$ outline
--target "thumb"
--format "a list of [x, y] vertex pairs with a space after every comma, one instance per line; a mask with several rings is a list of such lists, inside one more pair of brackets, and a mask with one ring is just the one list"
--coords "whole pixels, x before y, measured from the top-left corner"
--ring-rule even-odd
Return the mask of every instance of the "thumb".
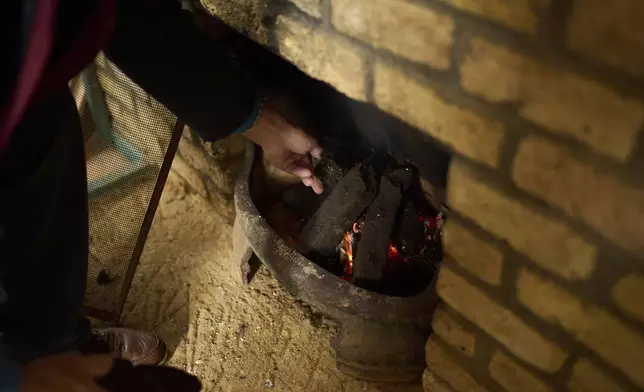
[[107, 375], [111, 369], [113, 364], [113, 358], [109, 355], [89, 355], [82, 358], [82, 365], [86, 372], [90, 375], [94, 377], [99, 377]]

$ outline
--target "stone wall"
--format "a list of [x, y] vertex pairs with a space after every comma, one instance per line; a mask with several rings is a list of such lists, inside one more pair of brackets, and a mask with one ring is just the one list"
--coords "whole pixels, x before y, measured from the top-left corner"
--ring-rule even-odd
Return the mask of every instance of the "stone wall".
[[[205, 7], [258, 40], [267, 44], [311, 76], [327, 82], [354, 99], [370, 102], [427, 133], [453, 154], [447, 193], [451, 215], [445, 230], [446, 261], [440, 273], [438, 291], [444, 302], [434, 318], [434, 333], [427, 345], [428, 369], [423, 377], [427, 391], [627, 391], [644, 389], [644, 135], [644, 33], [644, 3], [640, 0], [339, 0], [202, 0]], [[255, 13], [241, 16], [230, 9], [238, 1]], [[217, 12], [225, 2], [228, 12]]]

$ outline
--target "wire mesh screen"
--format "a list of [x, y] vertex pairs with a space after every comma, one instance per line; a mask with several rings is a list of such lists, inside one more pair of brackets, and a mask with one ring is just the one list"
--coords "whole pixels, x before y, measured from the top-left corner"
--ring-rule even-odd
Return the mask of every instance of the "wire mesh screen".
[[171, 143], [179, 140], [172, 135], [177, 120], [165, 107], [141, 89], [101, 53], [92, 65], [83, 71], [71, 84], [79, 111], [84, 135], [89, 199], [89, 267], [85, 302], [90, 315], [113, 321], [118, 320], [142, 248], [141, 232], [144, 240], [152, 218], [145, 220], [152, 206], [155, 210], [154, 197], [160, 196], [158, 182], [164, 183], [165, 179], [162, 167], [169, 166], [176, 147], [169, 149]]

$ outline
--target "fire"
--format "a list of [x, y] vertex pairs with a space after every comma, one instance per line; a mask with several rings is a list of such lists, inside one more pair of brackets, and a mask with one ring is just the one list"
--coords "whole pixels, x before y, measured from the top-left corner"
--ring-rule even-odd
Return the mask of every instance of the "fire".
[[362, 228], [360, 223], [357, 221], [352, 224], [351, 229], [345, 233], [342, 245], [343, 257], [344, 271], [343, 278], [346, 280], [350, 280], [353, 274], [353, 265], [354, 261], [353, 248], [355, 237], [355, 235], [359, 235]]
[[[350, 232], [346, 232], [344, 238], [344, 248], [346, 256], [345, 277], [349, 277], [352, 276], [353, 270], [353, 259], [352, 240], [352, 236]], [[355, 229], [355, 223], [354, 226]]]
[[[395, 270], [400, 267], [400, 263], [406, 263], [418, 256], [425, 258], [427, 253], [435, 251], [440, 244], [441, 228], [444, 220], [443, 213], [438, 213], [437, 215], [419, 214], [412, 219], [418, 219], [421, 223], [409, 222], [414, 225], [414, 229], [425, 231], [409, 238], [401, 238], [402, 232], [393, 232], [390, 236], [390, 240], [387, 245], [386, 250], [386, 264], [385, 268]], [[354, 252], [360, 246], [365, 222], [364, 219], [357, 219], [344, 234], [341, 241], [336, 248], [339, 254], [340, 264], [337, 269], [342, 269], [342, 279], [351, 281], [353, 277], [355, 256]], [[383, 249], [378, 246], [378, 252], [382, 252]]]
[[[354, 244], [360, 240], [361, 232], [363, 227], [360, 221], [357, 221], [352, 224], [351, 229], [344, 234], [343, 240], [339, 246], [341, 254], [341, 260], [344, 266], [343, 271], [343, 279], [350, 280], [353, 275], [354, 257]], [[407, 262], [410, 255], [406, 254], [404, 248], [402, 252], [394, 242], [389, 242], [387, 249], [387, 258], [388, 262]], [[440, 215], [435, 218], [431, 218], [419, 216], [419, 220], [424, 223], [426, 233], [428, 233], [428, 239], [432, 240], [432, 234], [437, 228], [436, 220], [440, 221], [441, 217]]]
[[[356, 234], [359, 234], [361, 228], [358, 223], [354, 223], [351, 230], [346, 232], [344, 235], [343, 241], [341, 245], [342, 256], [342, 260], [344, 267], [343, 279], [350, 280], [353, 275], [354, 256], [353, 251], [353, 247]], [[406, 257], [403, 256], [395, 245], [390, 242], [387, 251], [387, 257], [390, 262], [395, 262], [406, 261]]]

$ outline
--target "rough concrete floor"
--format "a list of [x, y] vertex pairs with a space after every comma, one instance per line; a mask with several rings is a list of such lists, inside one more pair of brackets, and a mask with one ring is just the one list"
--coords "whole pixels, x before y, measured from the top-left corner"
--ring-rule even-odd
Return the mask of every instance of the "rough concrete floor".
[[198, 376], [203, 382], [205, 391], [344, 391], [423, 392], [420, 382], [410, 385], [378, 385], [352, 379], [336, 370], [333, 352], [329, 343], [335, 327], [333, 323], [291, 296], [262, 267], [249, 286], [242, 286], [234, 280], [230, 261], [232, 224], [231, 219], [232, 201], [225, 201], [215, 207], [174, 171], [170, 175], [124, 310], [124, 324], [156, 331], [166, 340], [172, 353], [169, 364], [186, 370]]

